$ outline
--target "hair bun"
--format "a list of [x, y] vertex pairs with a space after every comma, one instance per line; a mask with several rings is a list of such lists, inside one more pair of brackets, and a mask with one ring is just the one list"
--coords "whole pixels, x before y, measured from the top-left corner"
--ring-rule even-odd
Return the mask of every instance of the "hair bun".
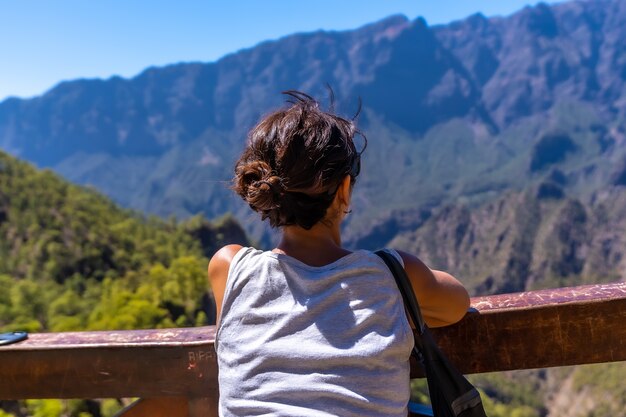
[[353, 185], [358, 172], [360, 154], [357, 150], [354, 141], [354, 135], [358, 132], [353, 121], [334, 114], [332, 107], [333, 98], [331, 92], [331, 110], [323, 111], [315, 99], [304, 93], [292, 90], [285, 92], [291, 105], [267, 115], [248, 133], [246, 147], [236, 163], [232, 189], [240, 196], [273, 227], [296, 225], [308, 230], [326, 217], [332, 222], [340, 219], [340, 212], [334, 209], [329, 211], [336, 196], [336, 191], [348, 174]]
[[258, 211], [265, 212], [279, 208], [285, 190], [281, 178], [273, 174], [271, 167], [265, 161], [253, 161], [241, 164], [237, 167], [235, 179], [238, 192], [253, 209]]

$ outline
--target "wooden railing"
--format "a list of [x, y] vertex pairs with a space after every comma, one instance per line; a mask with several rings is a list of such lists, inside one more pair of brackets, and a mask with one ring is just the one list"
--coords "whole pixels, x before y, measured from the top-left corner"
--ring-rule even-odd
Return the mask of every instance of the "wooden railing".
[[[28, 340], [0, 348], [0, 399], [7, 400], [34, 398], [143, 398], [118, 414], [125, 417], [204, 417], [217, 415], [217, 367], [214, 346], [215, 327], [181, 329], [31, 334]], [[442, 348], [464, 373], [475, 373], [618, 361], [626, 361], [626, 283], [618, 283], [472, 298], [472, 307], [464, 319], [455, 325], [432, 330]], [[413, 376], [419, 376], [419, 369], [412, 369]]]

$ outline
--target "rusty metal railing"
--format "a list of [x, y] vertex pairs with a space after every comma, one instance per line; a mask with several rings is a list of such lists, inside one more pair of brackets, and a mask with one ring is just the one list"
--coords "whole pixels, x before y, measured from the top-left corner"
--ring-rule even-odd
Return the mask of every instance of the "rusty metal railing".
[[[26, 341], [0, 348], [0, 399], [10, 400], [33, 398], [106, 398], [139, 397], [143, 398], [118, 414], [125, 417], [201, 417], [216, 416], [218, 395], [216, 354], [213, 346], [215, 329], [211, 326], [196, 328], [124, 331], [51, 333], [31, 334]], [[441, 347], [464, 373], [475, 373], [618, 361], [626, 361], [626, 283], [614, 283], [473, 298], [471, 309], [461, 323], [432, 330]], [[419, 376], [419, 369], [412, 369], [413, 376]]]

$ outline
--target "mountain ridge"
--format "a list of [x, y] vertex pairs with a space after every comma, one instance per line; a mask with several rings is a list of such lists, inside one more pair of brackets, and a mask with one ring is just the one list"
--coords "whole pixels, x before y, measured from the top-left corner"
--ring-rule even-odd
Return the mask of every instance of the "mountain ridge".
[[[564, 193], [585, 199], [602, 188], [625, 182], [626, 58], [621, 56], [618, 40], [626, 36], [626, 7], [616, 0], [574, 2], [528, 7], [508, 17], [486, 18], [478, 14], [446, 25], [428, 26], [424, 20], [395, 16], [349, 31], [320, 31], [287, 36], [235, 52], [211, 63], [181, 63], [159, 68], [149, 68], [131, 79], [66, 82], [37, 99], [0, 102], [0, 146], [38, 164], [51, 167], [72, 181], [97, 187], [123, 205], [158, 215], [185, 217], [201, 212], [212, 218], [232, 211], [255, 238], [270, 246], [273, 236], [228, 189], [234, 159], [242, 148], [247, 131], [263, 113], [282, 104], [279, 90], [298, 88], [324, 98], [326, 81], [334, 87], [340, 114], [354, 114], [359, 96], [364, 104], [359, 124], [371, 140], [363, 158], [364, 170], [354, 195], [356, 207], [346, 229], [347, 244], [372, 247], [423, 221], [424, 213], [456, 201], [484, 202], [508, 190], [521, 190], [541, 183], [558, 171]], [[402, 212], [400, 223], [392, 218]]]

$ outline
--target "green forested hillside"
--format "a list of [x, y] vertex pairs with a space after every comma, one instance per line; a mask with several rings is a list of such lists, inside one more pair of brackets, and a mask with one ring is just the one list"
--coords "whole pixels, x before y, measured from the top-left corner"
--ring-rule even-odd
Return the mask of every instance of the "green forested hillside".
[[[206, 279], [207, 258], [221, 245], [232, 242], [246, 243], [245, 233], [229, 215], [212, 224], [198, 215], [183, 222], [144, 216], [132, 211], [119, 208], [107, 198], [92, 190], [70, 184], [48, 170], [40, 170], [0, 152], [0, 331], [25, 330], [30, 332], [154, 328], [202, 325], [215, 321], [212, 298]], [[25, 402], [3, 402], [0, 396], [0, 416], [27, 416], [48, 417], [71, 416], [89, 417], [112, 416], [121, 406], [117, 400], [93, 401], [30, 400]]]
[[213, 314], [206, 278], [207, 257], [219, 246], [228, 241], [245, 242], [245, 236], [237, 224], [228, 216], [214, 225], [197, 216], [180, 223], [173, 219], [166, 221], [154, 217], [146, 218], [134, 212], [121, 209], [97, 192], [70, 184], [48, 170], [39, 171], [0, 152], [0, 330], [57, 331], [96, 329], [124, 329], [187, 326], [207, 323]]

